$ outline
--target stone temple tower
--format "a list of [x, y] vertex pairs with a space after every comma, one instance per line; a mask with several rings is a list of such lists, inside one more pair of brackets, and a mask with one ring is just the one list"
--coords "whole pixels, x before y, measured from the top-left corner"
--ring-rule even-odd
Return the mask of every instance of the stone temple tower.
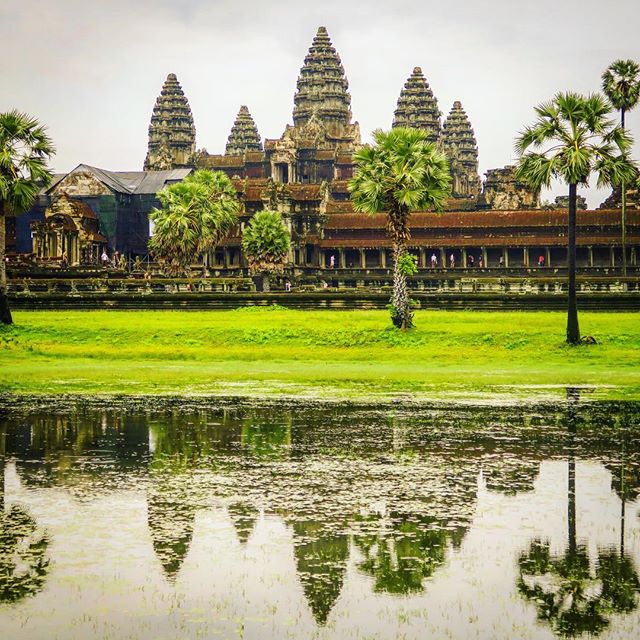
[[240, 109], [234, 123], [227, 141], [225, 155], [242, 155], [247, 151], [253, 151], [260, 152], [264, 149], [255, 123], [247, 107], [243, 105]]
[[325, 27], [320, 26], [306, 57], [297, 82], [297, 90], [294, 97], [294, 107], [293, 116], [294, 126], [304, 126], [314, 115], [326, 125], [350, 125], [352, 116], [350, 106], [351, 98], [348, 92], [348, 82], [339, 56], [332, 44]]
[[144, 170], [162, 170], [190, 166], [195, 149], [195, 128], [190, 107], [175, 74], [169, 74], [154, 107], [149, 128], [148, 152], [144, 164]]
[[456, 101], [445, 121], [441, 138], [443, 150], [451, 162], [452, 188], [452, 196], [458, 198], [478, 198], [481, 188], [481, 183], [478, 173], [478, 149], [475, 135], [468, 118], [460, 102]]
[[421, 129], [427, 132], [429, 142], [439, 142], [441, 131], [440, 113], [437, 101], [420, 67], [415, 67], [411, 75], [407, 80], [400, 94], [394, 114], [393, 127], [407, 127]]

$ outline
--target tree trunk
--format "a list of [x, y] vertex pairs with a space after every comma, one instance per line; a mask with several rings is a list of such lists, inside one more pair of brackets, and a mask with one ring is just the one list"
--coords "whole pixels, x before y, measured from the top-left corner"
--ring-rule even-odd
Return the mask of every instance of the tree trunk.
[[399, 264], [401, 257], [407, 253], [405, 244], [395, 242], [394, 247], [393, 291], [392, 304], [392, 321], [394, 325], [402, 330], [410, 329], [413, 325], [405, 275], [401, 272]]
[[0, 323], [9, 325], [13, 322], [7, 296], [6, 267], [5, 255], [6, 249], [6, 206], [4, 202], [0, 201]]
[[263, 292], [270, 292], [270, 277], [268, 273], [264, 273], [262, 281], [263, 285]]
[[578, 319], [576, 284], [576, 219], [577, 197], [577, 184], [569, 184], [569, 203], [568, 226], [568, 250], [567, 254], [568, 270], [568, 297], [567, 342], [570, 344], [576, 344], [580, 342], [580, 333]]
[[[623, 180], [621, 184], [621, 233], [622, 255], [622, 263], [623, 277], [627, 277], [627, 261], [626, 238], [626, 186]], [[624, 131], [625, 128], [625, 109], [621, 108], [621, 126]]]

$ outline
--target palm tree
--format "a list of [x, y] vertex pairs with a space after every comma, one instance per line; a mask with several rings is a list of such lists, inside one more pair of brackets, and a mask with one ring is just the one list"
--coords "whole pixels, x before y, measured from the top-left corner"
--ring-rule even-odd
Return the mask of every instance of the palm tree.
[[[615, 109], [620, 110], [621, 128], [625, 129], [625, 114], [636, 106], [640, 99], [640, 65], [632, 60], [619, 60], [613, 62], [602, 74], [602, 89]], [[627, 276], [626, 233], [626, 186], [624, 180], [621, 184], [621, 220], [623, 263], [623, 276]]]
[[615, 125], [609, 118], [610, 106], [604, 98], [598, 94], [586, 96], [571, 92], [558, 94], [550, 101], [535, 108], [537, 120], [521, 132], [516, 141], [516, 149], [520, 156], [516, 177], [534, 188], [549, 187], [553, 177], [569, 184], [568, 249], [568, 304], [567, 343], [574, 344], [580, 343], [576, 290], [576, 202], [578, 185], [587, 185], [591, 174], [595, 172], [598, 176], [598, 186], [617, 185], [634, 178], [636, 171], [635, 165], [627, 156], [632, 141], [622, 128]]
[[392, 305], [392, 321], [395, 326], [404, 330], [413, 326], [405, 276], [415, 271], [415, 263], [407, 251], [407, 243], [410, 238], [409, 221], [411, 212], [423, 210], [442, 211], [451, 188], [451, 181], [448, 161], [435, 145], [427, 141], [427, 134], [421, 130], [399, 127], [387, 132], [376, 130], [373, 134], [375, 145], [366, 145], [354, 155], [356, 174], [349, 184], [354, 210], [370, 214], [387, 213], [387, 230], [393, 243], [394, 259], [394, 283]]
[[206, 261], [207, 256], [226, 235], [237, 221], [240, 205], [235, 187], [230, 179], [222, 172], [211, 172], [204, 169], [188, 175], [182, 182], [167, 186], [157, 194], [162, 207], [151, 212], [150, 217], [154, 224], [154, 233], [149, 242], [149, 247], [156, 257], [166, 260], [173, 272], [188, 271], [193, 262], [202, 258]]
[[270, 291], [270, 273], [282, 273], [290, 249], [290, 233], [279, 212], [267, 210], [263, 210], [255, 214], [243, 231], [242, 248], [252, 273], [263, 274], [263, 291]]
[[15, 110], [0, 114], [0, 323], [12, 324], [12, 318], [6, 293], [6, 264], [5, 260], [6, 240], [6, 216], [11, 215], [18, 215], [30, 209], [34, 202], [40, 189], [49, 185], [53, 176], [46, 164], [55, 152], [52, 142], [46, 133], [46, 129], [35, 118]]

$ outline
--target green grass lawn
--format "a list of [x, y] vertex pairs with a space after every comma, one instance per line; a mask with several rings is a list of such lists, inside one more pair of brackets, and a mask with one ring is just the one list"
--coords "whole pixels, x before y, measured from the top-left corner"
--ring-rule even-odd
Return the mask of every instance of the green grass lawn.
[[19, 393], [144, 394], [309, 395], [323, 397], [385, 397], [406, 393], [430, 397], [480, 397], [489, 393], [516, 396], [560, 395], [568, 384], [597, 386], [597, 397], [640, 399], [640, 315], [632, 313], [582, 313], [581, 332], [597, 337], [598, 345], [571, 347], [564, 344], [565, 314], [558, 312], [473, 312], [417, 311], [414, 331], [403, 333], [391, 328], [387, 311], [297, 311], [278, 308], [247, 308], [231, 311], [193, 312], [168, 311], [14, 312], [15, 326], [0, 329], [0, 390]]

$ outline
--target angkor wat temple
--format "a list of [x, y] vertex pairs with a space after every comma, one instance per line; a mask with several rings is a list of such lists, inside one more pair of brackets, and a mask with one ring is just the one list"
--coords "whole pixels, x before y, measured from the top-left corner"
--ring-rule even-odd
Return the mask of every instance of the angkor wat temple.
[[[390, 262], [390, 243], [385, 232], [384, 215], [368, 216], [353, 212], [347, 185], [354, 172], [353, 153], [362, 145], [358, 123], [353, 121], [348, 83], [342, 64], [325, 28], [320, 26], [306, 56], [298, 78], [294, 98], [293, 119], [279, 139], [262, 139], [247, 106], [241, 106], [228, 138], [224, 154], [214, 155], [196, 148], [196, 131], [189, 103], [175, 75], [169, 74], [153, 109], [144, 172], [112, 172], [81, 165], [68, 174], [57, 176], [52, 186], [43, 193], [37, 206], [23, 221], [17, 220], [17, 251], [32, 251], [28, 236], [31, 222], [43, 219], [45, 210], [62, 194], [84, 201], [99, 216], [111, 249], [130, 255], [145, 254], [149, 231], [147, 214], [157, 204], [156, 191], [199, 168], [223, 171], [234, 180], [242, 206], [240, 222], [213, 257], [211, 264], [219, 270], [238, 269], [245, 265], [240, 251], [241, 229], [256, 211], [266, 207], [282, 212], [292, 231], [291, 263], [298, 269], [338, 268], [349, 269], [385, 268]], [[488, 170], [483, 182], [478, 173], [478, 147], [472, 125], [460, 102], [455, 101], [443, 122], [438, 102], [420, 67], [415, 68], [403, 86], [390, 125], [421, 128], [445, 152], [451, 163], [452, 193], [444, 213], [417, 212], [411, 219], [411, 250], [418, 255], [421, 268], [431, 264], [435, 254], [438, 266], [450, 265], [452, 255], [456, 267], [468, 266], [471, 255], [476, 266], [495, 267], [562, 266], [566, 259], [566, 199], [558, 198], [554, 206], [541, 208], [540, 196], [515, 179], [513, 166]], [[582, 267], [617, 267], [622, 260], [619, 205], [614, 193], [601, 209], [581, 212], [578, 217], [578, 265]], [[631, 192], [627, 229], [629, 266], [636, 266], [640, 249], [640, 211]], [[38, 245], [41, 256], [53, 255], [41, 240]]]

